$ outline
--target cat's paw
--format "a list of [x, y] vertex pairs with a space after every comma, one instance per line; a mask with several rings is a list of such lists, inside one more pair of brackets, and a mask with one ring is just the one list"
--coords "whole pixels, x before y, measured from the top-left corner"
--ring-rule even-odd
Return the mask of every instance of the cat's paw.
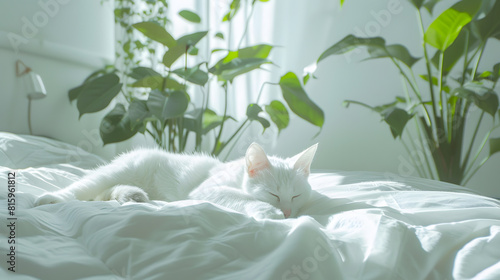
[[146, 192], [138, 187], [121, 185], [113, 188], [113, 190], [111, 194], [111, 199], [117, 200], [120, 204], [123, 204], [127, 202], [148, 202], [149, 198]]
[[285, 217], [282, 211], [270, 205], [268, 206], [270, 207], [261, 207], [260, 209], [256, 209], [252, 214], [253, 217], [258, 220], [269, 219], [285, 219]]
[[71, 200], [72, 197], [68, 195], [64, 195], [57, 192], [54, 192], [50, 193], [46, 193], [42, 195], [35, 200], [34, 206], [38, 206], [48, 204], [52, 204], [65, 202]]

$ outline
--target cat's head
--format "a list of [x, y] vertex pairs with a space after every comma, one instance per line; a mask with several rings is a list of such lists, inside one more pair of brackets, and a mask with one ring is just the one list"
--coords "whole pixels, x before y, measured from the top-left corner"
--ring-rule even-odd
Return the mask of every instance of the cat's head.
[[311, 192], [311, 187], [307, 180], [310, 173], [310, 167], [316, 151], [318, 144], [312, 146], [293, 157], [284, 159], [277, 157], [267, 156], [262, 147], [256, 143], [252, 143], [247, 150], [245, 157], [245, 179], [243, 185], [245, 191], [257, 199], [268, 203], [283, 211], [285, 217], [296, 217], [297, 213], [308, 200]]

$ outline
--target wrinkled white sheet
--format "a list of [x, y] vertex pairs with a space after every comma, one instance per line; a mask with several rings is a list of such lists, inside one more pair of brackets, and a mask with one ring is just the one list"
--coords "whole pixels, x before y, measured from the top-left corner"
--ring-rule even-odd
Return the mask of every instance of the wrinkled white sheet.
[[9, 250], [7, 224], [8, 215], [6, 198], [7, 172], [16, 171], [16, 272], [7, 271], [8, 264], [2, 260], [0, 279], [316, 279], [500, 279], [500, 205], [496, 200], [472, 194], [467, 189], [434, 181], [414, 178], [395, 179], [377, 173], [347, 172], [311, 174], [310, 182], [320, 194], [303, 212], [308, 214], [295, 219], [259, 221], [203, 201], [184, 201], [169, 203], [158, 201], [147, 204], [130, 203], [121, 206], [116, 202], [74, 202], [32, 207], [35, 196], [46, 190], [52, 191], [65, 186], [81, 177], [87, 169], [102, 163], [100, 159], [66, 144], [39, 138], [0, 133], [0, 217], [2, 224], [0, 249], [5, 261]]

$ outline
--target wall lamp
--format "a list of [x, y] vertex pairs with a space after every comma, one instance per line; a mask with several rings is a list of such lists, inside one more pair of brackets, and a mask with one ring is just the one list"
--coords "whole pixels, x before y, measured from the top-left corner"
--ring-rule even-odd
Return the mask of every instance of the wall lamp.
[[24, 88], [25, 94], [28, 99], [28, 125], [30, 134], [32, 135], [31, 116], [31, 99], [40, 99], [46, 97], [47, 94], [42, 78], [29, 67], [24, 64], [21, 60], [16, 60], [16, 76], [23, 79]]

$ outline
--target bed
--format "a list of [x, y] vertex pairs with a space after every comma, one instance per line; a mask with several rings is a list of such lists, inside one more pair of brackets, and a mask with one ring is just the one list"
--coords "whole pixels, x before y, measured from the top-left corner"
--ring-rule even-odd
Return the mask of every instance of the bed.
[[291, 279], [500, 279], [500, 204], [497, 200], [477, 195], [465, 188], [440, 182], [415, 178], [403, 178], [390, 174], [359, 172], [312, 173], [310, 179], [311, 185], [320, 195], [303, 209], [299, 218], [280, 220], [258, 220], [204, 201], [133, 203], [119, 204], [115, 201], [78, 201], [33, 207], [34, 199], [43, 192], [57, 190], [77, 180], [89, 170], [105, 162], [100, 158], [71, 145], [40, 137], [0, 133], [1, 235], [0, 247], [3, 259], [0, 271], [0, 279]]

